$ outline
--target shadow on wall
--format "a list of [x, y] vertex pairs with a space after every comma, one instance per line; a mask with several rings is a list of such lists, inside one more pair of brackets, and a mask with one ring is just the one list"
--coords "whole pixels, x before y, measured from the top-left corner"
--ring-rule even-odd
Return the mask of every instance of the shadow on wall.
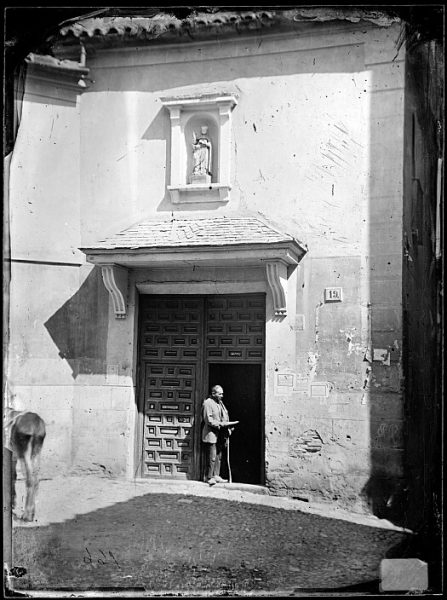
[[144, 133], [142, 137], [143, 140], [156, 140], [165, 142], [166, 150], [166, 157], [164, 169], [165, 169], [165, 178], [164, 187], [165, 193], [161, 204], [163, 208], [159, 208], [156, 210], [161, 210], [166, 209], [166, 207], [170, 208], [170, 196], [167, 187], [170, 183], [170, 174], [166, 165], [170, 165], [171, 160], [170, 141], [170, 121], [166, 118], [167, 114], [164, 108], [161, 108]]
[[[395, 90], [379, 89], [380, 79], [370, 82], [378, 93], [371, 94], [370, 122], [378, 125], [370, 128], [370, 198], [369, 213], [371, 332], [373, 348], [388, 358], [382, 362], [375, 360], [371, 363], [370, 428], [372, 472], [363, 492], [375, 515], [412, 530], [420, 537], [424, 560], [428, 561], [434, 575], [430, 580], [439, 581], [441, 570], [441, 517], [439, 513], [442, 464], [440, 422], [442, 393], [438, 383], [440, 345], [436, 337], [436, 322], [439, 317], [435, 273], [436, 166], [440, 149], [436, 132], [441, 120], [442, 101], [439, 92], [442, 78], [435, 53], [422, 46], [406, 52], [406, 62], [400, 61], [405, 77]], [[384, 112], [380, 97], [384, 95], [390, 99], [392, 93], [404, 97], [403, 135], [397, 136], [389, 110]], [[389, 156], [403, 156], [402, 180], [395, 178]], [[396, 227], [396, 217], [403, 220], [403, 231]]]
[[95, 266], [80, 288], [45, 324], [50, 335], [59, 350], [59, 356], [69, 363], [74, 380], [79, 375], [106, 374], [106, 351], [107, 343], [109, 298], [103, 283], [100, 268]]
[[[161, 91], [165, 93], [174, 88], [201, 84], [231, 81], [239, 78], [274, 77], [292, 75], [298, 72], [301, 74], [358, 73], [364, 68], [364, 49], [362, 41], [357, 39], [350, 43], [348, 53], [345, 45], [331, 47], [329, 55], [326, 48], [311, 48], [298, 51], [298, 59], [296, 52], [254, 54], [248, 58], [244, 53], [238, 56], [224, 56], [219, 59], [205, 58], [199, 61], [191, 60], [168, 62], [163, 63], [163, 68], [154, 77], [154, 71], [145, 64], [134, 65], [130, 68], [121, 70], [120, 77], [112, 77], [110, 68], [95, 69], [95, 84], [83, 94], [119, 91], [157, 92]], [[310, 27], [307, 22], [302, 29]], [[245, 60], [238, 60], [242, 55]], [[259, 45], [259, 38], [255, 43]]]
[[386, 519], [399, 526], [409, 528], [407, 513], [407, 488], [402, 480], [390, 474], [385, 468], [375, 467], [372, 474], [363, 489], [363, 493], [367, 499], [374, 515], [381, 519]]
[[[401, 368], [402, 329], [401, 314], [402, 286], [402, 245], [400, 223], [402, 208], [402, 187], [399, 178], [393, 177], [393, 170], [399, 166], [403, 150], [403, 135], [394, 131], [391, 124], [396, 123], [396, 130], [400, 132], [403, 123], [392, 114], [402, 109], [401, 99], [404, 94], [404, 83], [397, 77], [394, 91], [390, 92], [379, 68], [374, 65], [366, 65], [370, 89], [376, 92], [370, 94], [369, 119], [371, 125], [369, 135], [369, 193], [370, 199], [368, 210], [369, 245], [367, 252], [369, 259], [367, 279], [369, 288], [368, 325], [371, 337], [371, 351], [364, 389], [368, 396], [369, 413], [371, 474], [362, 491], [363, 495], [374, 515], [403, 527], [409, 527], [406, 495], [408, 490], [403, 466], [405, 459], [404, 424], [404, 393]], [[404, 68], [401, 55], [393, 64], [394, 72]], [[387, 156], [397, 156], [395, 167]]]

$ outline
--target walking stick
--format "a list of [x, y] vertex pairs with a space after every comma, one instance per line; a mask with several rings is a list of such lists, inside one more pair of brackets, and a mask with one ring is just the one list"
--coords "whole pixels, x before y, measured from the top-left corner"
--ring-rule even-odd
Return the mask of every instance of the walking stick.
[[[228, 477], [229, 483], [232, 483], [232, 477], [230, 461], [230, 434], [228, 434], [226, 447], [227, 463], [229, 478]], [[233, 427], [239, 423], [239, 421], [231, 421], [233, 422], [228, 422], [228, 426], [229, 425]]]
[[230, 458], [229, 449], [230, 443], [230, 439], [228, 436], [227, 441], [227, 462], [229, 477], [229, 483], [232, 483], [232, 477], [230, 463]]

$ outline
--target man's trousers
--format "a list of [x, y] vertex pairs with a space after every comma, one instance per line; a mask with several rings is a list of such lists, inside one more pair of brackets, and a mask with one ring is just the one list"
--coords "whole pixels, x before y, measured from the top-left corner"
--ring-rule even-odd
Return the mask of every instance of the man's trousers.
[[226, 438], [221, 438], [219, 437], [216, 443], [204, 443], [205, 447], [206, 467], [205, 476], [205, 480], [207, 481], [212, 478], [220, 475], [221, 464], [222, 458], [222, 454], [226, 448], [227, 440]]

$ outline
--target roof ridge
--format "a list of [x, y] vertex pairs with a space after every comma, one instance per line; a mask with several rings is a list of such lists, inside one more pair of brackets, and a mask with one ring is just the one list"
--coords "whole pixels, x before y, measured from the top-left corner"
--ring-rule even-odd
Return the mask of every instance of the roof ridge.
[[353, 23], [364, 21], [381, 26], [389, 26], [400, 19], [382, 10], [369, 7], [306, 6], [274, 7], [249, 7], [215, 7], [220, 10], [211, 12], [204, 9], [208, 7], [194, 7], [187, 15], [176, 14], [176, 10], [161, 10], [152, 15], [142, 14], [97, 16], [82, 18], [61, 26], [57, 33], [49, 38], [52, 42], [66, 38], [93, 38], [97, 40], [110, 36], [126, 38], [142, 37], [148, 40], [158, 39], [161, 35], [183, 32], [187, 34], [192, 30], [198, 33], [221, 28], [232, 29], [239, 33], [241, 28], [251, 31], [285, 25], [294, 26], [304, 23], [323, 23], [327, 21], [347, 21]]

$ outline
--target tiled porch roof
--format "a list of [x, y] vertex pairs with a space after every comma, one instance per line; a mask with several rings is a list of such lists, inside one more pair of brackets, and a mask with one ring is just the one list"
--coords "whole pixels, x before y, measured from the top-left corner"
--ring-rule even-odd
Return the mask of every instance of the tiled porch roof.
[[195, 217], [187, 218], [175, 218], [171, 220], [149, 220], [141, 222], [102, 240], [88, 248], [82, 248], [83, 251], [150, 248], [207, 247], [212, 246], [217, 247], [243, 245], [265, 245], [288, 242], [294, 242], [303, 247], [300, 242], [264, 219], [256, 216], [245, 215], [243, 216], [220, 216], [199, 218]]

